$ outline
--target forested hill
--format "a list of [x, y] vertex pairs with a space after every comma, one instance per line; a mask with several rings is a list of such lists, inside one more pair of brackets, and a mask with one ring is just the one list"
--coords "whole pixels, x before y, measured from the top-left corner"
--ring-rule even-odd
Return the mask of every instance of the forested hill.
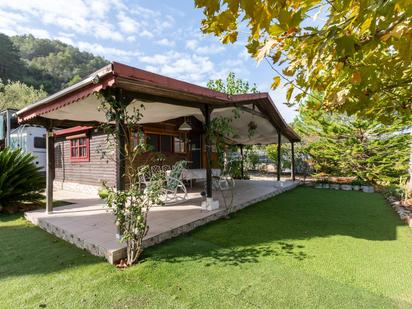
[[41, 87], [50, 94], [60, 90], [65, 87], [76, 82], [96, 70], [109, 63], [108, 61], [101, 57], [95, 56], [90, 53], [81, 51], [77, 48], [56, 40], [42, 39], [38, 39], [30, 35], [7, 37], [9, 36], [0, 33], [0, 79], [4, 82], [8, 80], [13, 81], [19, 81], [39, 89]]

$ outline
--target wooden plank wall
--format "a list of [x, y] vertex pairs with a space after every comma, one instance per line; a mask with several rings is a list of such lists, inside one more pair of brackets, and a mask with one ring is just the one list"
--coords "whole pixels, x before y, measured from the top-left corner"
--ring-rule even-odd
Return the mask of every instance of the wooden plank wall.
[[115, 156], [112, 154], [102, 155], [102, 151], [107, 151], [107, 144], [106, 135], [103, 133], [90, 133], [90, 158], [89, 162], [70, 162], [70, 140], [66, 140], [66, 136], [56, 138], [55, 147], [55, 180], [65, 182], [72, 182], [82, 184], [100, 186], [103, 181], [106, 181], [108, 185], [113, 186], [116, 182]]

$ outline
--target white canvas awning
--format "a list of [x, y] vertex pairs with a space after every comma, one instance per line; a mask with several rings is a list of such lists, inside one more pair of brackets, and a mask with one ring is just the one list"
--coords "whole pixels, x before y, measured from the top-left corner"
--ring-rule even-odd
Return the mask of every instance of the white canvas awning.
[[[277, 142], [277, 131], [281, 132], [284, 139], [291, 141], [299, 141], [299, 137], [286, 124], [268, 95], [264, 93], [232, 96], [194, 85], [119, 64], [114, 63], [109, 67], [103, 68], [82, 81], [49, 97], [23, 109], [17, 113], [21, 122], [50, 121], [60, 127], [65, 124], [99, 122], [106, 122], [105, 113], [99, 109], [102, 97], [96, 95], [97, 92], [110, 87], [122, 89], [134, 97], [128, 108], [130, 112], [137, 108], [143, 115], [141, 122], [143, 124], [161, 122], [182, 117], [193, 116], [204, 122], [201, 107], [207, 103], [213, 110], [210, 118], [221, 117], [230, 118], [234, 134], [225, 137], [233, 143], [246, 145], [257, 144], [271, 144]], [[239, 110], [238, 117], [235, 117], [235, 110]], [[250, 127], [256, 127], [253, 131]]]

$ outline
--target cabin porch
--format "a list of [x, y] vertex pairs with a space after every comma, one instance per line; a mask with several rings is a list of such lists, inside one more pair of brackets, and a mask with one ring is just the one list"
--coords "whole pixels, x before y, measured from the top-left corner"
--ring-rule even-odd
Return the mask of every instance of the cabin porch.
[[[88, 251], [93, 255], [105, 257], [111, 264], [126, 256], [125, 245], [116, 239], [115, 216], [104, 206], [104, 202], [95, 195], [68, 191], [58, 190], [53, 193], [56, 200], [64, 200], [73, 204], [54, 208], [53, 215], [49, 215], [42, 210], [26, 212], [25, 217], [34, 224], [47, 231], [79, 247]], [[144, 240], [144, 246], [148, 247], [159, 243], [165, 240], [187, 232], [197, 227], [218, 219], [226, 215], [224, 198], [229, 201], [229, 192], [223, 192], [213, 191], [214, 198], [219, 200], [220, 208], [213, 211], [206, 211], [201, 208], [202, 198], [200, 192], [204, 190], [204, 186], [198, 184], [189, 190], [188, 199], [183, 203], [171, 206], [164, 206], [152, 207], [149, 212], [148, 219], [149, 230]], [[237, 180], [234, 191], [233, 212], [296, 187], [299, 183], [288, 180], [276, 181], [274, 177], [252, 177], [251, 180]]]

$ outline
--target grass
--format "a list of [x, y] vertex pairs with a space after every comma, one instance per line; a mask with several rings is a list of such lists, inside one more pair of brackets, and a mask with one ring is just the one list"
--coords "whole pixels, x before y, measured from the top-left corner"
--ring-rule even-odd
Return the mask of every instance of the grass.
[[154, 307], [188, 308], [201, 307], [228, 308], [257, 307], [392, 308], [412, 308], [412, 277], [410, 269], [412, 258], [412, 231], [397, 218], [380, 194], [299, 188], [250, 207], [234, 215], [232, 219], [213, 223], [146, 251], [142, 263], [122, 272], [103, 261], [52, 236], [29, 224], [19, 215], [0, 216], [0, 308], [32, 307], [97, 308]]

